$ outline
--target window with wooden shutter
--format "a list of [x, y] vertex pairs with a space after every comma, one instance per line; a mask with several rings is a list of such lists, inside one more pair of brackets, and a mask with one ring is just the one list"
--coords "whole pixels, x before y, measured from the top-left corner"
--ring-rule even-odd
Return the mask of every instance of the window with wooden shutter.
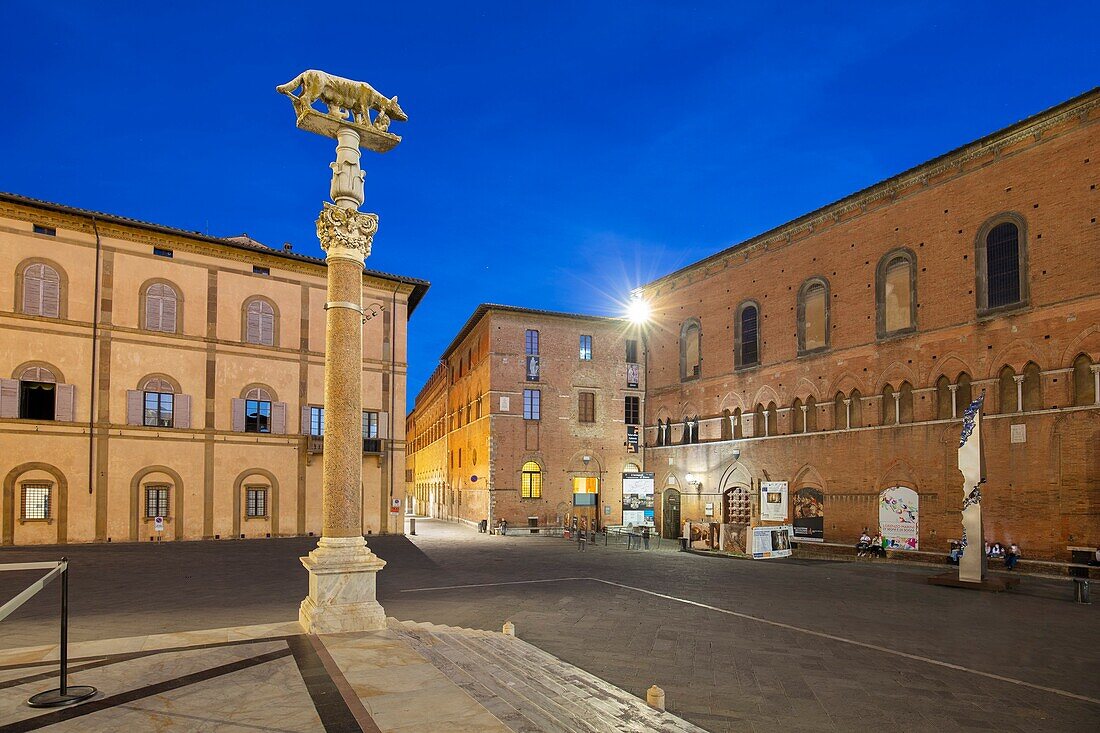
[[60, 312], [60, 277], [57, 271], [48, 265], [40, 263], [36, 263], [25, 268], [23, 272], [23, 293], [22, 312], [28, 315], [36, 315], [57, 318]]
[[591, 423], [595, 422], [595, 394], [590, 392], [580, 392], [578, 398], [578, 421], [584, 423]]
[[177, 309], [178, 295], [174, 288], [164, 283], [155, 283], [146, 290], [145, 305], [146, 330], [175, 333], [177, 329]]
[[18, 380], [10, 379], [0, 379], [0, 418], [19, 418], [19, 394], [20, 386]]
[[271, 405], [271, 418], [272, 428], [271, 432], [275, 434], [285, 434], [287, 422], [287, 403], [283, 402], [276, 402]]
[[[271, 433], [273, 426], [273, 419], [276, 415], [273, 409], [272, 395], [265, 389], [260, 386], [247, 391], [241, 403], [240, 432]], [[281, 415], [282, 429], [285, 433], [285, 415], [286, 403], [273, 403], [279, 406], [278, 411]], [[235, 400], [234, 405], [234, 430], [237, 430], [238, 418], [237, 410], [238, 406]]]
[[257, 299], [250, 302], [247, 307], [246, 318], [246, 342], [250, 343], [270, 346], [274, 345], [274, 337], [275, 321], [274, 310], [269, 302]]

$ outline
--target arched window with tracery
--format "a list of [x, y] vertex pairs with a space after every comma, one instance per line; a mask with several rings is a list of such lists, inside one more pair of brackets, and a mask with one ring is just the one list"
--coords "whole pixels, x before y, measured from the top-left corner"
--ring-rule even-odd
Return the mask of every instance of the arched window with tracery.
[[685, 321], [681, 329], [680, 344], [680, 374], [681, 380], [689, 380], [698, 378], [701, 373], [701, 326], [699, 321], [693, 318]]
[[1087, 354], [1081, 353], [1073, 360], [1074, 405], [1083, 406], [1098, 404], [1096, 389], [1096, 379], [1092, 370], [1093, 362]]

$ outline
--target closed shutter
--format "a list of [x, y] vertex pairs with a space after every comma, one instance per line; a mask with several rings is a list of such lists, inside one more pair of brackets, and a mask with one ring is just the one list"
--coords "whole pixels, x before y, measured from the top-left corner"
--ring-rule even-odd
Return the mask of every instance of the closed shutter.
[[70, 422], [74, 421], [74, 396], [75, 392], [74, 385], [68, 384], [56, 384], [55, 418], [57, 421]]
[[178, 394], [174, 396], [173, 427], [180, 428], [191, 428], [191, 399], [190, 395], [182, 395]]
[[19, 381], [11, 379], [0, 379], [0, 418], [19, 418]]
[[260, 327], [261, 315], [258, 311], [258, 303], [254, 303], [249, 305], [247, 313], [246, 326], [246, 342], [256, 344], [261, 343], [260, 336]]
[[[260, 343], [264, 345], [274, 345], [274, 340], [273, 332], [274, 328], [274, 317], [273, 313], [262, 312], [259, 317], [260, 321]], [[269, 309], [265, 306], [264, 310]]]
[[307, 405], [301, 408], [300, 431], [301, 434], [306, 435], [310, 434], [311, 426], [311, 407]]
[[244, 432], [245, 428], [245, 400], [235, 398], [231, 400], [232, 419], [231, 420], [231, 430], [235, 432]]
[[161, 330], [161, 307], [162, 299], [160, 295], [161, 286], [158, 284], [154, 284], [147, 289], [145, 303], [145, 322], [144, 327], [148, 330], [157, 331]]
[[272, 404], [272, 434], [285, 434], [287, 425], [287, 402], [276, 402]]
[[44, 268], [44, 275], [42, 286], [41, 315], [54, 318], [59, 317], [60, 288], [60, 282], [56, 272], [49, 268]]
[[167, 286], [162, 286], [162, 295], [160, 299], [160, 325], [158, 330], [170, 333], [176, 333], [176, 309], [177, 303], [174, 290]]
[[378, 412], [378, 437], [381, 439], [386, 439], [390, 437], [389, 435], [388, 414], [387, 412]]
[[138, 390], [128, 390], [126, 394], [127, 398], [126, 402], [127, 406], [127, 425], [144, 425], [143, 414], [143, 407], [144, 395], [142, 391]]
[[42, 281], [40, 273], [41, 269], [41, 265], [32, 265], [24, 270], [23, 295], [23, 305], [22, 309], [23, 313], [30, 315], [41, 315]]

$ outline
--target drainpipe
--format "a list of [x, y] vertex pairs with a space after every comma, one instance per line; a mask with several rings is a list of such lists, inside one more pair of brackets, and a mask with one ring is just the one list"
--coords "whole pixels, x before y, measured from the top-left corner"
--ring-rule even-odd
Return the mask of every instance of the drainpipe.
[[[394, 496], [394, 462], [393, 441], [395, 440], [394, 427], [395, 391], [395, 376], [396, 368], [395, 364], [396, 330], [396, 302], [397, 288], [395, 287], [392, 293], [390, 315], [391, 326], [390, 339], [390, 409], [387, 416], [388, 426], [387, 435], [389, 436], [386, 449], [389, 474], [389, 497], [391, 502], [387, 502], [387, 517], [389, 508], [388, 504], [392, 502]], [[398, 519], [399, 527], [396, 531], [397, 535], [403, 533], [404, 519], [403, 512], [398, 512]]]
[[92, 328], [92, 344], [90, 378], [90, 390], [88, 426], [89, 430], [88, 465], [89, 495], [93, 493], [95, 483], [94, 479], [95, 463], [95, 421], [97, 365], [98, 321], [100, 302], [100, 280], [101, 240], [98, 230], [96, 217], [92, 216], [92, 221], [95, 243], [94, 294]]

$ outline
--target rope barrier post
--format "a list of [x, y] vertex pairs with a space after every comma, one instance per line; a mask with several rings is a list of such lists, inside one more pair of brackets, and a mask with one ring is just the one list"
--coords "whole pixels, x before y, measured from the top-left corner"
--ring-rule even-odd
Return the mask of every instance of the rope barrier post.
[[35, 694], [27, 700], [27, 705], [36, 708], [42, 708], [68, 706], [90, 698], [98, 692], [95, 687], [84, 685], [69, 686], [67, 681], [68, 671], [68, 564], [67, 558], [63, 558], [59, 564], [61, 571], [61, 619], [59, 655], [60, 659], [60, 683], [58, 688]]

